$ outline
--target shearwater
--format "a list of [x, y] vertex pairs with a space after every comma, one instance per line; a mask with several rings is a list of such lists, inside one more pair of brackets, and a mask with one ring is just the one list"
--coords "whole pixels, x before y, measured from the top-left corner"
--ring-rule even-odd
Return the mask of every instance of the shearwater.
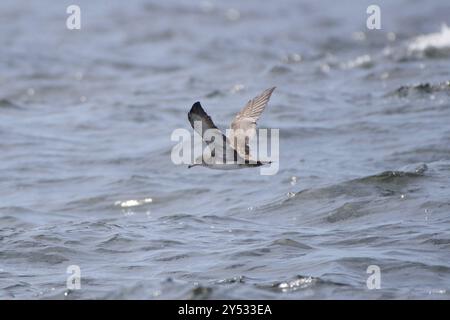
[[195, 102], [188, 114], [188, 118], [192, 127], [202, 138], [210, 152], [206, 152], [196, 159], [193, 164], [187, 167], [190, 168], [198, 165], [207, 167], [212, 169], [229, 170], [261, 166], [265, 164], [270, 164], [272, 161], [261, 161], [253, 157], [250, 153], [249, 141], [256, 135], [256, 123], [262, 113], [267, 105], [272, 94], [276, 87], [272, 87], [267, 89], [251, 100], [249, 100], [242, 110], [237, 114], [231, 124], [228, 136], [226, 136], [219, 130], [210, 117], [204, 110], [199, 102]]

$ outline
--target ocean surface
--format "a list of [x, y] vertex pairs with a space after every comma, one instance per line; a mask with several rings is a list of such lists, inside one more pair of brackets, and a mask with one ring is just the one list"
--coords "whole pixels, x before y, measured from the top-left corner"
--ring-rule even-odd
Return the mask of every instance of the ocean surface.
[[[381, 9], [381, 30], [368, 30], [366, 25], [368, 1], [143, 1], [75, 1], [81, 7], [81, 30], [66, 29], [67, 9], [74, 1], [0, 1], [0, 299], [450, 299], [450, 28], [450, 1], [376, 1]], [[218, 126], [224, 130], [248, 100], [272, 85], [277, 87], [259, 125], [263, 128], [280, 128], [279, 172], [266, 177], [257, 169], [221, 171], [173, 164], [171, 133], [178, 128], [192, 130], [186, 116], [193, 103], [199, 100]], [[81, 268], [80, 289], [66, 287], [71, 264]], [[368, 286], [370, 266], [379, 267], [379, 289]]]

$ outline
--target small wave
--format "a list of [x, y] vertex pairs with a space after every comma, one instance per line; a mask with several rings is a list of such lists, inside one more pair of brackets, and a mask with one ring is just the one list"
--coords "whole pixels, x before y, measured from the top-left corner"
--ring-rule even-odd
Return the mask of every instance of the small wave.
[[388, 95], [393, 95], [401, 97], [405, 97], [414, 94], [430, 94], [438, 92], [450, 92], [450, 81], [447, 81], [435, 84], [429, 83], [423, 83], [415, 85], [408, 85], [402, 86], [397, 89], [389, 94]]
[[206, 98], [212, 98], [221, 97], [225, 95], [224, 92], [221, 91], [216, 89], [217, 90], [214, 90], [205, 95]]
[[270, 203], [258, 207], [259, 211], [269, 213], [282, 208], [288, 212], [294, 212], [299, 205], [310, 208], [305, 211], [302, 220], [304, 224], [309, 221], [313, 222], [318, 220], [333, 223], [349, 219], [361, 217], [365, 215], [372, 214], [374, 210], [367, 210], [372, 206], [376, 207], [386, 202], [386, 198], [393, 198], [396, 202], [399, 199], [404, 199], [407, 194], [414, 191], [409, 187], [418, 179], [425, 178], [428, 167], [425, 163], [420, 165], [403, 167], [398, 170], [385, 171], [378, 174], [341, 182], [336, 184], [316, 188], [306, 189], [293, 193], [290, 196], [275, 200]]
[[214, 283], [219, 284], [227, 284], [242, 283], [246, 283], [248, 279], [247, 277], [243, 276], [237, 276], [235, 277], [227, 278], [219, 280]]
[[[436, 164], [440, 161], [450, 159], [450, 149], [448, 145], [440, 144], [431, 144], [426, 146], [420, 147], [415, 147], [408, 150], [393, 152], [390, 160], [398, 161], [397, 160], [412, 162], [424, 161]], [[445, 167], [443, 167], [438, 170], [445, 170]]]
[[311, 246], [301, 243], [292, 239], [286, 238], [282, 238], [284, 239], [279, 239], [274, 241], [272, 244], [272, 245], [281, 246], [293, 247], [299, 249], [303, 249], [308, 250], [313, 249]]
[[121, 245], [125, 246], [131, 242], [132, 242], [132, 239], [126, 237], [118, 233], [111, 236], [107, 239], [101, 242], [100, 245], [105, 246], [103, 245], [108, 245], [108, 246], [113, 244], [117, 245]]
[[27, 255], [27, 260], [31, 263], [44, 263], [52, 265], [59, 264], [70, 260], [65, 256], [61, 254], [51, 253], [46, 253], [41, 251], [39, 252], [29, 252], [25, 255]]
[[283, 75], [291, 72], [292, 71], [289, 67], [282, 65], [276, 65], [271, 68], [270, 68], [269, 72], [272, 74], [279, 75]]
[[165, 262], [169, 262], [186, 259], [192, 256], [188, 254], [178, 253], [169, 253], [167, 256], [156, 258], [155, 261]]
[[348, 202], [334, 210], [326, 217], [326, 220], [331, 223], [333, 223], [353, 218], [358, 218], [371, 213], [367, 208], [371, 201], [354, 201], [352, 202]]
[[159, 217], [158, 220], [164, 223], [179, 222], [191, 222], [204, 223], [203, 219], [199, 218], [201, 217], [196, 217], [195, 215], [185, 214], [179, 213], [181, 214], [175, 214]]
[[212, 287], [199, 285], [192, 289], [187, 295], [187, 299], [192, 300], [200, 300], [211, 299], [213, 293], [213, 289]]
[[345, 63], [341, 63], [341, 68], [344, 69], [364, 68], [370, 68], [374, 66], [374, 62], [371, 56], [367, 54], [366, 54], [356, 58]]
[[22, 107], [15, 103], [7, 99], [3, 98], [4, 99], [0, 99], [0, 108], [9, 109], [22, 109]]
[[395, 180], [398, 180], [398, 178], [409, 177], [419, 177], [423, 176], [426, 171], [428, 170], [428, 166], [425, 164], [421, 164], [413, 168], [405, 167], [404, 170], [392, 171], [385, 171], [379, 174], [374, 175], [354, 180], [354, 181], [365, 182], [379, 182], [377, 181], [387, 182]]
[[445, 24], [443, 24], [440, 32], [433, 33], [416, 37], [413, 41], [409, 43], [408, 47], [408, 51], [414, 54], [416, 53], [431, 57], [445, 54], [446, 55], [450, 54], [450, 28]]
[[142, 251], [147, 251], [160, 250], [166, 248], [180, 247], [180, 246], [184, 245], [184, 243], [180, 241], [168, 239], [160, 239], [156, 240], [148, 240], [145, 245], [139, 248]]
[[[396, 189], [403, 184], [407, 184], [409, 178], [417, 178], [422, 177], [428, 168], [426, 164], [421, 164], [411, 171], [393, 170], [395, 171], [385, 171], [381, 173], [344, 182], [339, 184], [317, 189], [305, 190], [296, 193], [295, 197], [303, 197], [307, 195], [326, 196], [335, 197], [347, 195], [353, 197], [363, 197], [371, 194], [374, 192], [379, 192], [385, 189], [387, 190], [394, 191], [389, 189], [389, 185]], [[294, 198], [289, 198], [284, 201], [288, 201]], [[381, 193], [379, 194], [383, 195], [385, 194]]]
[[285, 292], [283, 293], [291, 292], [312, 287], [317, 283], [319, 279], [314, 277], [308, 276], [300, 276], [300, 275], [292, 279], [284, 281], [275, 282], [268, 284], [262, 284], [257, 285], [258, 288], [279, 292]]

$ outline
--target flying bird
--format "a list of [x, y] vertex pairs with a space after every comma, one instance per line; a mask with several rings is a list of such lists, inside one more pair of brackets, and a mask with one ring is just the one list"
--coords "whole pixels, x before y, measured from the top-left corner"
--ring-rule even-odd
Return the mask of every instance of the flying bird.
[[199, 102], [195, 102], [188, 114], [188, 118], [192, 127], [202, 138], [211, 152], [204, 154], [195, 160], [193, 164], [188, 166], [188, 168], [200, 165], [213, 169], [228, 170], [262, 166], [262, 165], [271, 163], [271, 161], [261, 161], [253, 157], [250, 153], [249, 142], [256, 134], [256, 123], [267, 105], [275, 87], [273, 87], [266, 90], [251, 100], [249, 100], [242, 110], [237, 114], [231, 124], [228, 137], [219, 130], [210, 117], [204, 110]]

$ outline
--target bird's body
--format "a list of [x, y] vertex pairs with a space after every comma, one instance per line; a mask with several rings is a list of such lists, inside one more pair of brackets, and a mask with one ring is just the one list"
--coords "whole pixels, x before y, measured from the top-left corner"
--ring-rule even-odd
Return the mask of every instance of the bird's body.
[[211, 163], [213, 164], [204, 163], [202, 165], [211, 169], [220, 170], [233, 170], [247, 168], [248, 166], [241, 164], [234, 163], [228, 164], [221, 164]]
[[189, 166], [189, 168], [199, 165], [207, 167], [211, 169], [220, 170], [232, 170], [263, 166], [264, 164], [268, 164], [271, 162], [262, 162], [258, 161], [257, 163], [251, 164], [228, 163], [222, 164], [224, 163], [216, 163], [216, 159], [212, 158], [207, 163], [206, 161], [201, 163], [202, 164], [194, 164]]
[[228, 137], [223, 134], [216, 126], [208, 115], [201, 106], [200, 102], [194, 103], [188, 114], [188, 118], [193, 128], [202, 138], [207, 145], [210, 152], [202, 155], [201, 157], [195, 160], [194, 164], [189, 166], [189, 168], [199, 165], [218, 170], [233, 170], [254, 167], [258, 167], [272, 162], [259, 161], [250, 155], [249, 140], [256, 135], [256, 123], [266, 106], [275, 87], [266, 90], [252, 100], [248, 101], [244, 108], [238, 113], [232, 123]]

